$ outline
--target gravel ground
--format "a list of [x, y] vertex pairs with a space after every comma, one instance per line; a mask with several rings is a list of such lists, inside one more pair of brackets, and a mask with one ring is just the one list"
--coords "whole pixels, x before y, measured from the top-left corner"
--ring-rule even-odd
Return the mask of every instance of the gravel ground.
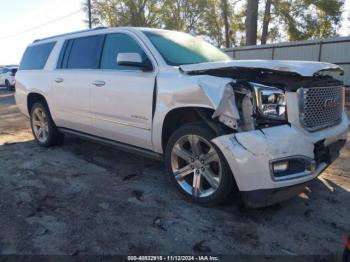
[[347, 144], [340, 157], [325, 173], [309, 185], [305, 192], [291, 200], [269, 208], [247, 211], [233, 195], [231, 201], [221, 206], [213, 208], [201, 207], [187, 202], [178, 195], [166, 176], [162, 163], [151, 160], [71, 137], [67, 138], [63, 146], [49, 149], [40, 148], [34, 141], [29, 128], [28, 120], [19, 113], [14, 103], [13, 93], [0, 88], [0, 254], [44, 255], [53, 254], [58, 255], [97, 254], [101, 255], [122, 254], [208, 254], [321, 255], [335, 254], [339, 256], [343, 250], [341, 236], [350, 232], [350, 143]]

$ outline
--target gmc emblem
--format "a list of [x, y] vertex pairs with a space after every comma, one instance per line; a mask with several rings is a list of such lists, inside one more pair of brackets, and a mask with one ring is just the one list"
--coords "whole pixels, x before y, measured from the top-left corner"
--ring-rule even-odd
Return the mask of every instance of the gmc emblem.
[[339, 104], [340, 106], [340, 103], [339, 98], [328, 98], [330, 99], [326, 99], [324, 102], [323, 107], [325, 109], [329, 109], [337, 107]]

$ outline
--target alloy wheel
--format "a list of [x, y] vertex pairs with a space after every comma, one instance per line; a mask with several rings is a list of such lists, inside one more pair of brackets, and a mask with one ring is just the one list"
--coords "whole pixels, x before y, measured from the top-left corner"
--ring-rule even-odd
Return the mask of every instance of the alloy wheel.
[[49, 131], [48, 120], [45, 112], [40, 108], [35, 108], [33, 112], [32, 119], [32, 125], [35, 137], [42, 143], [45, 143], [48, 139], [49, 135]]
[[218, 153], [211, 143], [202, 137], [197, 135], [192, 134], [181, 137], [174, 145], [171, 154], [171, 163], [172, 171], [176, 181], [185, 192], [195, 197], [207, 197], [216, 192], [220, 184], [222, 176], [222, 167]]

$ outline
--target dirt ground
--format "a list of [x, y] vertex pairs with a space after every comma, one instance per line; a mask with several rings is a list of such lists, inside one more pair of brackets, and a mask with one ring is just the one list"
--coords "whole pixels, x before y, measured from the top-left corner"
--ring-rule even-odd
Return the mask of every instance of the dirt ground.
[[254, 210], [245, 210], [236, 198], [222, 206], [211, 208], [201, 207], [187, 202], [179, 196], [165, 174], [162, 163], [119, 151], [71, 137], [67, 137], [63, 146], [47, 149], [39, 147], [33, 140], [28, 120], [20, 114], [15, 105], [13, 93], [0, 88], [0, 254], [68, 254], [72, 255], [83, 254], [109, 255], [114, 254], [216, 254], [315, 255], [340, 254], [343, 250], [342, 235], [350, 233], [350, 143], [347, 144], [340, 157], [321, 177], [310, 184], [305, 193], [291, 200], [269, 208]]

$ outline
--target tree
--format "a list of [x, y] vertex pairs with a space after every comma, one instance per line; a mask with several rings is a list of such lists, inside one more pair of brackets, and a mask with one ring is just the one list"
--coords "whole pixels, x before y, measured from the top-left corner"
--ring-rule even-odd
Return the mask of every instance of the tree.
[[[261, 43], [264, 44], [269, 38], [272, 42], [277, 37], [284, 34], [288, 40], [293, 41], [311, 39], [316, 39], [330, 37], [337, 35], [337, 30], [339, 27], [342, 13], [341, 9], [344, 4], [344, 0], [274, 0], [265, 0], [265, 9], [263, 15], [263, 23], [261, 37]], [[271, 31], [269, 28], [270, 24], [272, 26]]]
[[261, 44], [266, 44], [267, 40], [268, 33], [270, 21], [271, 19], [271, 8], [272, 0], [265, 0], [265, 9], [263, 17], [262, 29], [261, 40]]
[[164, 0], [161, 9], [161, 18], [163, 26], [168, 29], [174, 29], [180, 31], [185, 31], [195, 33], [199, 31], [199, 23], [202, 18], [204, 13], [206, 12], [207, 0]]
[[231, 43], [234, 45], [245, 45], [246, 43], [245, 31], [246, 25], [246, 4], [241, 5], [243, 1], [237, 0], [231, 5], [232, 7], [232, 16], [230, 20], [230, 24], [231, 32], [230, 36], [231, 38]]
[[228, 5], [227, 0], [221, 0], [222, 10], [222, 14], [224, 22], [225, 38], [225, 46], [226, 48], [230, 47], [230, 35], [229, 37], [230, 31], [229, 18], [228, 9]]
[[[155, 27], [188, 32], [197, 35], [201, 35], [218, 47], [230, 47], [236, 45], [255, 45], [260, 38], [261, 43], [290, 40], [290, 41], [322, 38], [336, 36], [340, 23], [344, 0], [215, 0], [91, 0], [92, 8], [92, 25], [123, 26], [134, 26]], [[87, 0], [82, 0], [84, 4], [83, 8], [88, 15]]]
[[[159, 0], [91, 0], [92, 12], [92, 23], [95, 25], [101, 24], [105, 24], [109, 26], [145, 26], [156, 27], [160, 25], [159, 12], [160, 11], [159, 4]], [[86, 5], [82, 8], [86, 11]]]
[[208, 40], [213, 44], [219, 47], [225, 46], [224, 45], [224, 38], [223, 31], [224, 23], [222, 17], [221, 5], [219, 1], [215, 0], [208, 0], [207, 3], [206, 12], [203, 13], [203, 15], [201, 23], [202, 25], [199, 34], [203, 35], [207, 35], [209, 39]]
[[246, 20], [246, 44], [249, 45], [256, 45], [257, 41], [257, 33], [258, 13], [258, 9], [259, 1], [257, 0], [247, 0]]
[[242, 35], [245, 30], [245, 10], [242, 4], [247, 0], [209, 0], [207, 4], [207, 8], [203, 18], [204, 30], [202, 34], [206, 35], [210, 38], [212, 43], [220, 47], [231, 47], [240, 43], [239, 37]]
[[186, 1], [184, 0], [165, 0], [162, 9], [162, 18], [166, 28], [173, 29], [174, 29], [178, 31], [185, 30], [186, 23], [186, 19], [184, 13], [183, 15], [184, 6]]
[[[244, 14], [240, 8], [236, 10], [235, 15], [233, 12], [237, 4], [244, 0], [91, 0], [92, 4], [92, 24], [95, 26], [99, 25], [116, 26], [137, 26], [156, 27], [189, 32], [193, 34], [205, 36], [207, 40], [220, 47], [224, 46], [228, 47], [238, 42], [238, 34], [244, 31]], [[83, 10], [87, 13], [87, 1], [84, 0]]]

